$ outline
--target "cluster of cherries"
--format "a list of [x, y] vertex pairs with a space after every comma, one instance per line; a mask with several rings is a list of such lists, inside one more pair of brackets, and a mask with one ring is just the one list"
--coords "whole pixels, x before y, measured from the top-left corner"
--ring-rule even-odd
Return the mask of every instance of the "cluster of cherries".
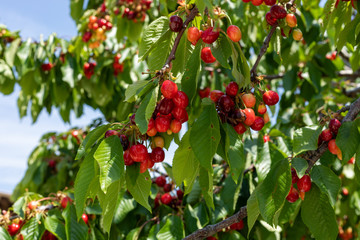
[[113, 26], [111, 22], [110, 16], [106, 14], [106, 5], [103, 3], [100, 8], [100, 11], [97, 11], [98, 15], [98, 16], [94, 15], [90, 16], [88, 20], [87, 28], [82, 37], [82, 41], [87, 43], [90, 42], [89, 47], [93, 49], [99, 47], [102, 41], [106, 40], [106, 36], [105, 33], [110, 30], [111, 30]]
[[[152, 1], [153, 0], [143, 0], [139, 1], [129, 0], [122, 0], [118, 1], [118, 6], [125, 6], [124, 12], [123, 12], [122, 16], [123, 18], [127, 18], [128, 20], [132, 20], [135, 22], [139, 21], [144, 22], [144, 21], [146, 17], [146, 11], [150, 9]], [[120, 12], [118, 7], [117, 6], [114, 10], [115, 15], [118, 15]]]
[[163, 191], [163, 194], [159, 193], [157, 194], [155, 198], [154, 203], [155, 208], [161, 203], [166, 205], [175, 207], [181, 204], [183, 199], [184, 193], [181, 189], [176, 189], [176, 193], [172, 194], [173, 188], [173, 184], [167, 183], [166, 181], [166, 177], [162, 175], [158, 176], [155, 180], [156, 185]]
[[114, 75], [117, 76], [118, 74], [123, 72], [124, 71], [124, 67], [123, 63], [121, 63], [119, 62], [121, 57], [121, 54], [119, 53], [114, 56], [113, 68], [114, 70]]
[[96, 62], [92, 61], [88, 62], [85, 62], [83, 68], [84, 73], [86, 78], [89, 79], [91, 78], [94, 73], [95, 68], [96, 66]]
[[341, 151], [336, 144], [336, 140], [335, 139], [338, 133], [339, 128], [341, 127], [341, 123], [338, 119], [334, 118], [330, 120], [328, 129], [323, 130], [319, 136], [318, 141], [318, 145], [320, 145], [324, 142], [328, 142], [328, 148], [331, 153], [335, 155], [341, 160], [342, 160], [342, 153]]
[[189, 101], [188, 97], [186, 93], [182, 91], [178, 91], [178, 88], [176, 84], [170, 80], [165, 80], [162, 84], [160, 89], [162, 94], [164, 98], [158, 103], [153, 114], [152, 118], [150, 119], [148, 124], [147, 135], [151, 137], [156, 135], [159, 132], [167, 132], [168, 136], [174, 133], [178, 133], [182, 127], [182, 123], [188, 121], [188, 114], [186, 108], [188, 105]]
[[54, 66], [54, 64], [50, 63], [43, 63], [41, 66], [42, 71], [47, 72], [49, 72]]
[[[303, 201], [305, 196], [305, 192], [306, 192], [310, 191], [311, 187], [311, 179], [309, 175], [304, 175], [300, 180], [294, 168], [292, 168], [291, 171], [292, 177], [292, 181], [291, 188], [286, 198], [290, 203], [293, 203], [299, 199], [299, 196]], [[294, 186], [295, 182], [297, 186], [297, 190]]]
[[[279, 96], [276, 92], [271, 90], [264, 92], [262, 96], [263, 101], [257, 104], [256, 97], [251, 93], [239, 92], [239, 85], [235, 82], [231, 82], [227, 85], [225, 93], [219, 90], [210, 91], [210, 88], [206, 88], [199, 91], [199, 94], [201, 98], [209, 97], [217, 106], [217, 110], [219, 115], [222, 122], [227, 122], [231, 124], [234, 128], [238, 134], [242, 134], [246, 132], [247, 126], [256, 131], [260, 131], [267, 122], [269, 121], [269, 117], [267, 113], [267, 109], [265, 105], [269, 105], [269, 106], [277, 104], [279, 100]], [[235, 105], [241, 101], [245, 108], [241, 109]], [[256, 115], [254, 109], [257, 111], [258, 115], [262, 115], [262, 117]]]

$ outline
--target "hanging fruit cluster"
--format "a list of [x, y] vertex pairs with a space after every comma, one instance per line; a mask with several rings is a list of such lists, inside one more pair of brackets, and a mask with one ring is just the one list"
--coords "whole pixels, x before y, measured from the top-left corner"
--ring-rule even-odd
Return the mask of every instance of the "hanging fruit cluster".
[[[309, 175], [304, 175], [300, 180], [295, 169], [293, 167], [291, 170], [292, 177], [292, 181], [291, 188], [286, 198], [290, 203], [293, 203], [299, 199], [300, 196], [302, 200], [304, 200], [305, 194], [305, 192], [307, 192], [311, 190], [311, 179]], [[295, 182], [296, 183], [297, 189], [294, 186]]]
[[89, 79], [90, 79], [94, 73], [94, 70], [96, 66], [96, 62], [94, 61], [90, 61], [85, 63], [84, 64], [83, 68], [84, 74], [88, 80]]
[[119, 53], [114, 56], [113, 68], [114, 70], [114, 75], [117, 76], [118, 74], [123, 72], [124, 71], [124, 67], [123, 63], [120, 63], [121, 54]]
[[128, 20], [132, 20], [135, 22], [139, 21], [144, 22], [144, 21], [146, 17], [146, 11], [150, 9], [152, 1], [153, 0], [121, 0], [117, 2], [117, 7], [114, 8], [114, 12], [117, 16], [120, 12], [119, 8], [123, 6], [125, 7], [122, 16], [123, 18], [127, 18]]
[[172, 183], [167, 183], [166, 177], [163, 175], [160, 176], [158, 176], [155, 180], [156, 185], [160, 188], [160, 192], [158, 192], [154, 200], [154, 208], [158, 207], [161, 201], [161, 203], [172, 207], [175, 208], [180, 205], [181, 205], [184, 194], [184, 192], [180, 189], [175, 190], [174, 188], [174, 184]]
[[328, 129], [323, 130], [319, 136], [318, 141], [318, 145], [321, 145], [322, 142], [328, 142], [328, 148], [331, 153], [335, 155], [341, 160], [342, 160], [342, 153], [341, 151], [336, 144], [336, 139], [335, 139], [338, 133], [339, 128], [341, 127], [341, 123], [338, 119], [334, 118], [330, 120]]

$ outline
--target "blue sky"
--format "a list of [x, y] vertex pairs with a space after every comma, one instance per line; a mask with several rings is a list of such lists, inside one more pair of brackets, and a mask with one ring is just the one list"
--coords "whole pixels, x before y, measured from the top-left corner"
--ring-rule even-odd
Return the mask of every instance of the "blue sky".
[[[16, 103], [19, 90], [18, 86], [14, 93], [8, 96], [0, 95], [0, 174], [1, 178], [0, 185], [0, 192], [11, 193], [17, 182], [22, 178], [27, 166], [27, 159], [33, 148], [37, 145], [38, 141], [43, 134], [50, 131], [63, 131], [67, 130], [72, 126], [84, 126], [88, 124], [91, 119], [101, 116], [100, 112], [87, 107], [85, 109], [85, 114], [82, 118], [77, 119], [72, 115], [71, 122], [71, 126], [63, 123], [56, 109], [50, 117], [44, 110], [41, 114], [38, 120], [35, 124], [31, 124], [31, 117], [26, 117], [20, 120]], [[70, 10], [69, 5], [70, 1], [66, 0], [39, 0], [35, 1], [20, 0], [16, 1], [2, 1], [0, 9], [0, 23], [5, 25], [12, 30], [20, 30], [23, 38], [39, 39], [41, 33], [45, 38], [55, 31], [59, 37], [61, 37], [69, 39], [76, 34], [76, 27], [70, 16]]]

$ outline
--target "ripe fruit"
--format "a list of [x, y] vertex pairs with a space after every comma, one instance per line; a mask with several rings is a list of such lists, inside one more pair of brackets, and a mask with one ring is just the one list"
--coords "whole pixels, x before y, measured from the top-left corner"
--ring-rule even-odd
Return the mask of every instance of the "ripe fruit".
[[119, 136], [123, 150], [124, 151], [128, 149], [130, 144], [128, 139], [126, 135], [122, 135], [123, 134], [119, 135]]
[[248, 108], [243, 109], [242, 111], [246, 116], [246, 120], [244, 122], [247, 126], [251, 126], [254, 123], [255, 119], [255, 114], [253, 110], [254, 109]]
[[118, 133], [118, 132], [114, 130], [107, 130], [105, 134], [105, 138], [107, 138], [111, 136], [119, 134]]
[[263, 0], [251, 0], [252, 4], [255, 6], [260, 6], [263, 2]]
[[170, 131], [171, 129], [172, 133], [176, 133], [175, 134], [179, 132], [180, 132], [181, 128], [182, 128], [182, 124], [179, 120], [175, 119], [173, 119], [170, 124]]
[[335, 119], [331, 119], [329, 123], [329, 128], [334, 135], [337, 135], [338, 133], [338, 131], [341, 125], [341, 122], [337, 119], [333, 118]]
[[286, 198], [290, 203], [293, 203], [297, 201], [299, 197], [299, 193], [298, 193], [297, 189], [293, 188], [292, 184], [291, 187], [291, 188]]
[[[148, 124], [148, 128], [147, 131], [148, 131], [155, 127], [155, 120], [152, 118], [151, 117]], [[135, 125], [135, 121], [133, 124]]]
[[179, 189], [176, 191], [178, 199], [181, 200], [183, 199], [184, 192], [180, 189]]
[[287, 13], [285, 9], [281, 6], [277, 5], [275, 5], [271, 7], [270, 12], [271, 16], [274, 18], [278, 19], [282, 19], [286, 17]]
[[299, 179], [297, 183], [297, 188], [298, 186], [299, 191], [303, 192], [307, 192], [310, 191], [311, 187], [311, 180], [309, 175], [305, 175], [300, 179]]
[[264, 1], [266, 5], [271, 6], [275, 4], [276, 4], [276, 0], [264, 0]]
[[222, 91], [218, 90], [214, 90], [210, 92], [210, 98], [213, 102], [217, 103], [222, 95], [224, 95], [224, 93]]
[[165, 80], [162, 85], [161, 88], [161, 92], [164, 97], [172, 99], [176, 94], [178, 92], [178, 88], [176, 84], [176, 83], [173, 82], [169, 80]]
[[36, 201], [32, 201], [28, 203], [28, 208], [31, 210], [35, 210], [37, 208], [38, 204], [38, 202]]
[[258, 109], [259, 110], [257, 110], [259, 114], [265, 114], [267, 110], [266, 106], [264, 105], [266, 104], [261, 103], [260, 105], [259, 103]]
[[234, 108], [235, 104], [233, 100], [232, 100], [230, 96], [226, 95], [222, 95], [224, 96], [221, 96], [218, 102], [220, 108], [224, 113], [228, 113], [229, 112]]
[[165, 157], [165, 154], [163, 149], [159, 147], [157, 147], [153, 149], [151, 155], [151, 160], [156, 163], [156, 162], [160, 162], [164, 161]]
[[163, 204], [169, 205], [171, 203], [172, 199], [171, 195], [168, 193], [166, 193], [162, 195], [160, 199]]
[[142, 144], [138, 144], [131, 146], [131, 147], [129, 151], [130, 155], [130, 157], [134, 160], [132, 161], [139, 162], [143, 162], [147, 159], [148, 155], [148, 152], [146, 147]]
[[265, 124], [269, 122], [270, 121], [268, 113], [265, 113], [263, 116]]
[[237, 223], [235, 223], [230, 226], [230, 229], [235, 230], [242, 230], [244, 226], [244, 224], [243, 220], [241, 220]]
[[203, 32], [201, 36], [202, 39], [204, 43], [211, 44], [219, 37], [219, 31], [213, 31], [213, 27], [210, 27], [203, 31]]
[[210, 92], [210, 88], [209, 87], [205, 87], [207, 88], [201, 89], [199, 91], [199, 95], [201, 99], [204, 98], [209, 97]]
[[139, 172], [142, 173], [146, 172], [148, 168], [148, 159], [146, 159], [146, 160], [140, 163], [140, 167]]
[[172, 185], [170, 184], [165, 184], [164, 187], [164, 192], [170, 192], [172, 188]]
[[86, 31], [83, 36], [82, 39], [83, 42], [87, 42], [91, 39], [92, 35], [92, 32], [88, 31]]
[[333, 139], [329, 141], [328, 145], [329, 151], [333, 154], [337, 155], [340, 150], [336, 144], [336, 140], [334, 139]]
[[227, 34], [230, 39], [234, 42], [237, 42], [241, 40], [242, 35], [240, 29], [235, 25], [230, 25], [227, 29]]
[[292, 180], [292, 182], [293, 184], [298, 182], [299, 179], [296, 171], [294, 168], [291, 168]]
[[176, 32], [180, 32], [181, 28], [182, 30], [183, 25], [183, 21], [179, 16], [175, 15], [171, 16], [170, 19], [169, 26], [171, 31]]
[[123, 157], [124, 159], [124, 164], [127, 166], [129, 166], [133, 164], [134, 162], [135, 161], [131, 158], [129, 150], [128, 150], [124, 151]]
[[273, 105], [277, 104], [279, 100], [279, 97], [277, 93], [271, 90], [268, 91], [263, 94], [263, 100], [265, 104], [270, 106]]
[[41, 65], [42, 70], [45, 71], [50, 71], [53, 66], [51, 63], [45, 63]]
[[20, 229], [20, 225], [15, 223], [12, 223], [12, 224], [8, 226], [8, 231], [10, 235], [11, 236], [17, 235], [16, 234]]
[[355, 158], [353, 157], [347, 162], [350, 164], [354, 164], [355, 162]]
[[83, 215], [82, 213], [82, 218], [86, 225], [87, 223], [88, 225], [88, 215], [84, 213]]
[[195, 45], [200, 38], [201, 36], [201, 34], [198, 28], [194, 27], [190, 27], [187, 32], [187, 39], [192, 43]]
[[264, 135], [263, 138], [264, 143], [266, 143], [266, 142], [270, 141], [270, 136], [268, 135]]
[[97, 22], [97, 17], [92, 15], [92, 16], [89, 17], [89, 23], [93, 23]]
[[264, 118], [258, 117], [260, 116], [255, 116], [255, 118], [254, 123], [250, 126], [251, 128], [252, 129], [256, 131], [259, 131], [264, 127], [265, 123], [263, 119]]
[[186, 108], [188, 105], [189, 101], [188, 97], [185, 92], [182, 91], [178, 91], [172, 100], [176, 106], [182, 108]]
[[212, 63], [216, 61], [216, 59], [212, 54], [210, 47], [204, 47], [201, 51], [201, 59], [206, 63]]
[[[182, 123], [187, 121], [188, 119], [188, 115], [185, 109], [183, 108], [176, 107], [172, 110], [172, 114], [174, 118], [178, 120]], [[169, 126], [170, 128], [170, 124], [169, 122]]]
[[163, 148], [164, 146], [164, 141], [163, 137], [159, 136], [158, 136], [154, 137], [154, 138], [152, 142], [154, 144], [154, 148], [157, 147]]
[[46, 230], [42, 236], [41, 240], [57, 240], [57, 237], [48, 231]]
[[[207, 240], [217, 240], [217, 238], [212, 236], [208, 237], [207, 236]], [[243, 0], [243, 2], [246, 2], [248, 0]]]
[[326, 129], [322, 131], [320, 135], [321, 139], [324, 141], [330, 141], [333, 137], [332, 133], [331, 133], [330, 129]]
[[276, 24], [277, 20], [277, 19], [272, 16], [270, 12], [268, 12], [267, 14], [266, 12], [265, 18], [268, 24], [272, 26]]
[[246, 133], [247, 128], [241, 123], [239, 123], [235, 126], [234, 127], [235, 131], [240, 135], [244, 133], [245, 131]]
[[155, 119], [155, 127], [158, 132], [165, 132], [169, 129], [170, 125], [170, 119], [164, 116], [160, 116]]
[[255, 106], [256, 102], [256, 100], [255, 96], [251, 93], [246, 93], [241, 96], [241, 98], [244, 104], [247, 108], [251, 108]]
[[66, 208], [69, 201], [71, 202], [71, 199], [70, 198], [66, 196], [67, 197], [62, 198], [61, 203], [61, 207], [65, 209]]
[[294, 40], [299, 41], [303, 38], [303, 35], [300, 29], [294, 29], [292, 35], [294, 39]]
[[52, 159], [48, 161], [48, 165], [49, 167], [54, 169], [55, 168], [57, 163], [56, 162], [56, 161]]
[[286, 21], [288, 26], [292, 28], [295, 27], [296, 27], [297, 23], [297, 20], [295, 15], [290, 13], [286, 15]]
[[163, 115], [168, 115], [172, 111], [174, 107], [174, 103], [172, 99], [166, 98], [165, 98], [161, 100], [158, 106], [158, 112]]
[[164, 176], [160, 176], [156, 178], [155, 183], [156, 183], [158, 187], [163, 187], [166, 183], [166, 178]]
[[226, 87], [226, 95], [233, 97], [235, 97], [236, 96], [239, 89], [239, 87], [237, 83], [235, 82], [230, 82]]

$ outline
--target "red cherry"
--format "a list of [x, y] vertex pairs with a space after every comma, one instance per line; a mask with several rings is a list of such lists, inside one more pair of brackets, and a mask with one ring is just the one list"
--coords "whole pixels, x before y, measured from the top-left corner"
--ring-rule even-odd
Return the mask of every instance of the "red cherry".
[[[210, 236], [206, 238], [208, 239], [206, 240], [217, 240], [217, 238], [212, 236]], [[249, 1], [247, 0], [243, 0], [243, 2]]]
[[320, 135], [321, 139], [324, 141], [330, 141], [333, 137], [332, 133], [331, 133], [330, 129], [326, 129], [322, 131]]
[[297, 190], [291, 185], [291, 188], [286, 198], [290, 203], [292, 203], [296, 202], [299, 198], [299, 194]]
[[61, 207], [65, 209], [67, 206], [69, 201], [71, 204], [71, 199], [70, 198], [66, 196], [67, 197], [62, 198], [61, 203]]
[[101, 18], [97, 20], [97, 23], [100, 28], [104, 26], [106, 27], [106, 25], [107, 21], [105, 19]]
[[164, 97], [168, 98], [172, 99], [171, 98], [175, 97], [176, 93], [178, 92], [178, 88], [176, 84], [176, 83], [173, 82], [169, 80], [165, 80], [162, 85], [161, 88], [161, 92]]
[[166, 183], [166, 178], [164, 176], [160, 176], [156, 178], [155, 183], [156, 183], [158, 187], [163, 187]]
[[353, 157], [347, 162], [350, 164], [354, 164], [355, 162], [355, 158]]
[[142, 144], [136, 144], [131, 147], [129, 151], [130, 155], [133, 160], [133, 161], [138, 162], [143, 162], [147, 159], [148, 155], [148, 152], [146, 147]]
[[255, 111], [254, 113], [253, 109], [249, 108], [246, 108], [241, 111], [246, 115], [246, 120], [244, 122], [247, 126], [251, 126], [254, 123], [255, 119]]
[[271, 14], [273, 18], [280, 19], [282, 19], [286, 17], [287, 13], [286, 11], [283, 7], [278, 5], [273, 5], [275, 6], [272, 6], [270, 10], [270, 14]]
[[291, 168], [292, 180], [292, 182], [293, 184], [298, 182], [299, 179], [296, 171], [294, 168]]
[[42, 70], [45, 71], [50, 71], [53, 66], [51, 63], [45, 63], [41, 65]]
[[214, 90], [210, 92], [210, 98], [213, 102], [217, 103], [219, 101], [220, 97], [224, 95], [224, 93], [222, 91], [218, 90]]
[[83, 215], [82, 213], [82, 218], [86, 225], [87, 223], [88, 225], [88, 215], [84, 213]]
[[259, 131], [264, 127], [265, 123], [263, 119], [264, 118], [258, 117], [260, 116], [255, 116], [255, 120], [253, 124], [249, 127], [252, 127], [250, 128], [256, 131]]
[[140, 173], [143, 173], [147, 171], [148, 167], [148, 161], [146, 158], [146, 160], [140, 163]]
[[251, 0], [252, 4], [255, 6], [260, 6], [263, 2], [263, 0]]
[[84, 42], [87, 42], [91, 39], [92, 35], [93, 34], [89, 31], [85, 32], [82, 38], [83, 43]]
[[190, 27], [187, 32], [187, 38], [191, 43], [196, 44], [199, 39], [200, 39], [201, 35], [201, 34], [198, 28], [194, 27]]
[[241, 123], [239, 123], [235, 126], [234, 127], [235, 131], [240, 135], [244, 133], [245, 131], [246, 133], [247, 128]]
[[216, 59], [212, 54], [210, 47], [204, 47], [201, 51], [201, 59], [206, 63], [212, 63], [216, 61]]
[[168, 98], [165, 98], [161, 100], [158, 106], [158, 112], [163, 115], [169, 115], [167, 114], [171, 113], [172, 109], [174, 108], [174, 104], [173, 100]]
[[331, 119], [329, 123], [329, 128], [334, 135], [337, 135], [338, 133], [338, 131], [341, 125], [341, 122], [337, 119], [333, 118], [335, 119]]
[[128, 139], [126, 135], [121, 135], [123, 134], [119, 135], [120, 141], [124, 152], [125, 151], [129, 148], [129, 146], [130, 144]]
[[337, 140], [333, 139], [329, 141], [328, 146], [329, 151], [333, 154], [337, 155], [340, 151], [337, 145], [336, 146], [336, 141]]
[[49, 159], [48, 165], [49, 167], [54, 169], [55, 168], [57, 163], [56, 162], [55, 160], [51, 159], [50, 161]]
[[169, 129], [170, 125], [170, 121], [171, 121], [170, 119], [164, 116], [160, 116], [155, 119], [155, 127], [158, 132], [165, 132]]
[[303, 192], [307, 192], [310, 191], [311, 187], [311, 180], [309, 175], [305, 175], [300, 179], [299, 179], [297, 183], [297, 188], [298, 186], [299, 191]]
[[123, 157], [124, 159], [124, 164], [127, 166], [129, 166], [133, 164], [134, 162], [135, 161], [131, 158], [129, 150], [128, 150], [124, 151]]
[[35, 210], [37, 208], [38, 204], [38, 202], [36, 201], [32, 201], [28, 203], [28, 208], [31, 210]]
[[227, 34], [232, 41], [234, 42], [238, 42], [240, 41], [242, 36], [241, 31], [238, 26], [234, 25], [230, 25], [227, 29]]
[[93, 23], [97, 22], [97, 17], [92, 15], [92, 16], [89, 17], [89, 23]]
[[147, 131], [148, 131], [155, 127], [155, 120], [152, 118], [151, 117], [148, 124], [148, 127]]
[[107, 132], [106, 130], [105, 137], [106, 138], [107, 138], [111, 136], [119, 134], [118, 133], [118, 132], [114, 130], [108, 130]]
[[48, 231], [46, 230], [42, 236], [41, 240], [57, 240], [57, 237]]
[[264, 143], [266, 143], [266, 142], [270, 141], [270, 136], [268, 135], [264, 135], [263, 138]]
[[226, 95], [233, 97], [235, 97], [236, 96], [239, 89], [239, 87], [237, 83], [235, 82], [231, 82], [227, 85], [226, 90]]
[[220, 33], [218, 32], [220, 31], [213, 31], [213, 27], [210, 27], [203, 31], [203, 32], [201, 36], [202, 39], [204, 43], [211, 44], [218, 38]]
[[277, 104], [279, 100], [279, 97], [277, 93], [271, 90], [268, 91], [263, 94], [263, 100], [266, 105], [271, 105], [269, 106]]
[[187, 121], [188, 120], [188, 116], [187, 111], [183, 108], [178, 107], [174, 107], [173, 111], [172, 109], [172, 114], [174, 118], [178, 120], [182, 123]]
[[8, 231], [11, 236], [13, 236], [17, 234], [17, 233], [20, 229], [20, 225], [15, 223], [12, 223], [12, 224], [8, 226]]
[[155, 162], [152, 161], [150, 153], [149, 152], [149, 156], [147, 160], [147, 168], [149, 169], [153, 167], [155, 163]]
[[272, 26], [276, 24], [277, 20], [277, 19], [272, 16], [270, 12], [267, 12], [265, 16], [265, 18], [268, 24]]
[[261, 114], [265, 114], [267, 110], [266, 106], [264, 105], [266, 104], [261, 103], [260, 105], [259, 103], [258, 109], [258, 113]]
[[266, 5], [271, 6], [275, 4], [276, 4], [276, 0], [264, 0], [264, 1]]
[[106, 30], [111, 30], [113, 26], [111, 22], [107, 22], [105, 26], [106, 26]]
[[207, 87], [203, 89], [200, 89], [199, 91], [199, 95], [201, 99], [204, 98], [209, 97], [210, 93], [210, 89], [211, 88]]
[[178, 91], [174, 97], [173, 100], [174, 104], [178, 107], [182, 108], [186, 108], [188, 105], [189, 101], [188, 97], [186, 93], [182, 91]]
[[266, 113], [263, 115], [264, 121], [265, 124], [269, 122], [270, 120], [268, 114], [269, 113]]
[[183, 21], [179, 16], [175, 15], [171, 16], [170, 19], [169, 26], [171, 31], [176, 32], [180, 32], [181, 28], [182, 30], [183, 25]]
[[181, 200], [183, 199], [184, 193], [181, 189], [179, 189], [176, 191], [178, 199]]
[[242, 230], [244, 226], [244, 224], [243, 220], [238, 221], [240, 222], [235, 223], [230, 226], [230, 229], [235, 230]]
[[168, 205], [171, 203], [172, 199], [171, 195], [168, 193], [166, 193], [162, 195], [160, 200], [161, 200], [162, 203]]
[[171, 122], [170, 127], [170, 131], [171, 129], [172, 133], [176, 133], [180, 132], [181, 128], [182, 128], [182, 124], [179, 120], [175, 119], [174, 118]]
[[220, 108], [224, 113], [228, 113], [229, 112], [234, 108], [235, 104], [233, 100], [228, 95], [224, 95], [222, 96], [221, 96], [218, 102]]
[[151, 155], [151, 160], [156, 163], [156, 162], [160, 162], [164, 161], [165, 157], [165, 154], [163, 149], [159, 147], [157, 147], [153, 149]]
[[241, 98], [244, 104], [247, 108], [251, 108], [255, 106], [256, 102], [256, 100], [255, 96], [251, 93], [246, 93], [241, 96]]
[[163, 188], [164, 188], [164, 192], [170, 192], [172, 188], [172, 185], [170, 184], [165, 184]]
[[296, 27], [297, 23], [297, 20], [295, 15], [290, 13], [286, 15], [286, 21], [288, 26], [292, 28], [295, 27]]
[[102, 11], [100, 12], [106, 12], [106, 7], [105, 3], [102, 3], [101, 6], [100, 10]]
[[349, 190], [348, 189], [344, 187], [343, 189], [342, 187], [342, 194], [346, 196], [349, 194]]

